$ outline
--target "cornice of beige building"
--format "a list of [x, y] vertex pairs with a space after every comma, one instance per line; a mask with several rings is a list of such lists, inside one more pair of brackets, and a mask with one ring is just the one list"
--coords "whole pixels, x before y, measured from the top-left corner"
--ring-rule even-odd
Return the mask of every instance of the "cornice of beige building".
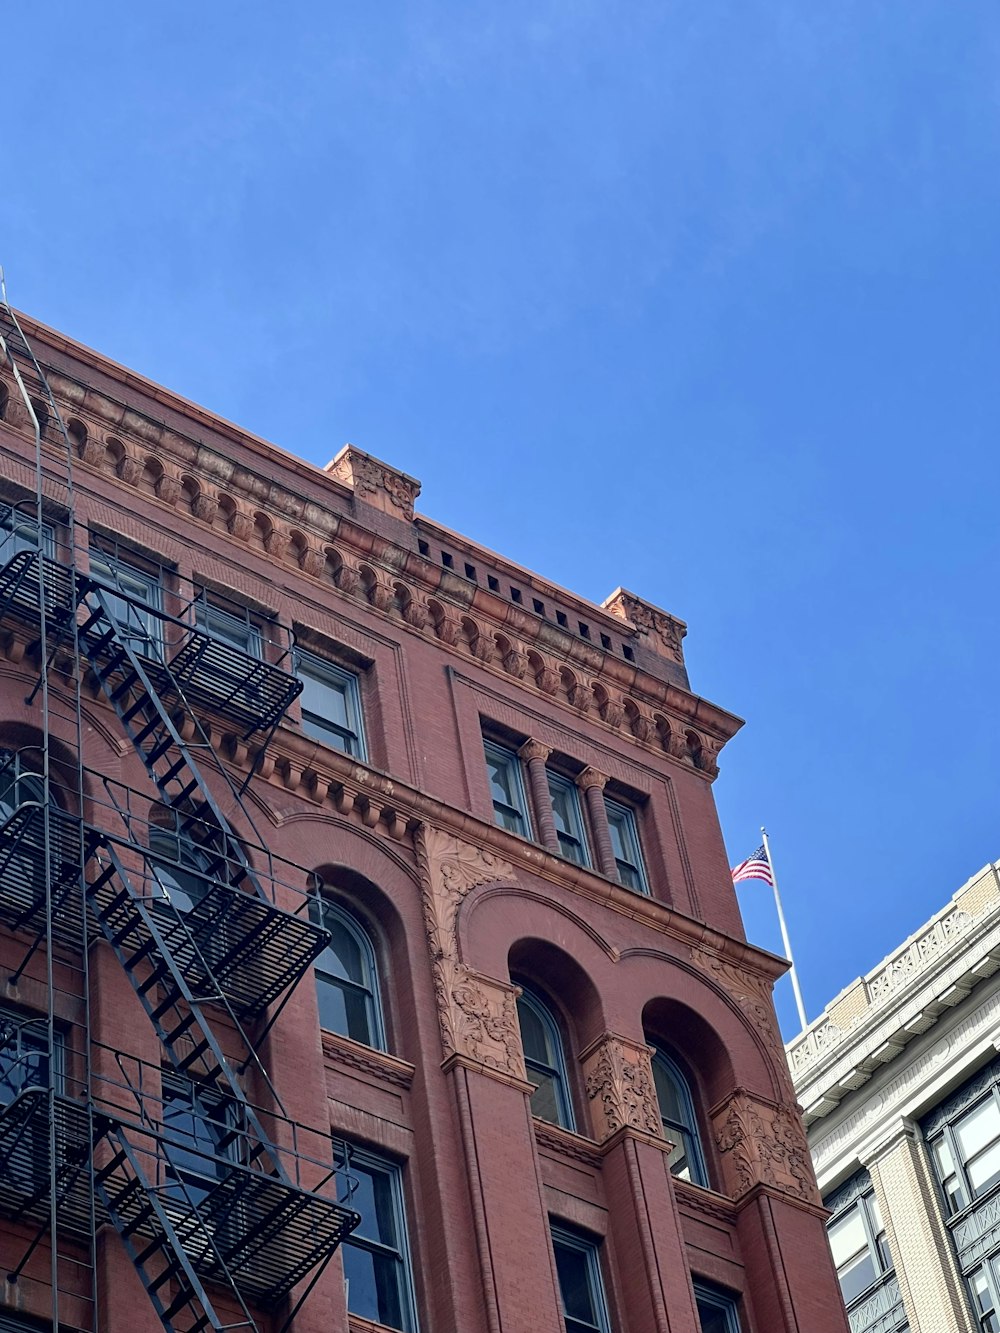
[[1000, 1328], [1000, 1003], [1000, 867], [994, 863], [974, 875], [942, 909], [873, 970], [844, 989], [786, 1049], [822, 1195], [831, 1212], [830, 1232], [854, 1333], [973, 1333]]

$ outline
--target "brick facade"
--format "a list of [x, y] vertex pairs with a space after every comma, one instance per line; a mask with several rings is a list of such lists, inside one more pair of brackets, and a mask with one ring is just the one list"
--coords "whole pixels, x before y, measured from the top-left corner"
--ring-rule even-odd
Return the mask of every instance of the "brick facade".
[[[208, 721], [211, 742], [238, 783], [246, 779], [253, 828], [231, 801], [225, 812], [238, 836], [314, 873], [372, 937], [388, 1048], [384, 1052], [320, 1027], [316, 987], [305, 975], [258, 1046], [261, 1060], [315, 1173], [341, 1137], [400, 1166], [418, 1326], [426, 1333], [558, 1333], [563, 1326], [549, 1228], [553, 1220], [597, 1244], [611, 1327], [619, 1333], [696, 1333], [695, 1280], [733, 1294], [743, 1333], [844, 1333], [846, 1323], [824, 1233], [824, 1220], [769, 995], [782, 964], [745, 943], [712, 795], [719, 753], [740, 722], [691, 692], [682, 656], [683, 623], [619, 589], [602, 607], [589, 604], [414, 513], [418, 482], [352, 447], [318, 470], [28, 320], [24, 322], [74, 442], [72, 515], [60, 441], [50, 421], [43, 447], [45, 516], [84, 568], [96, 537], [117, 538], [131, 558], [162, 570], [168, 610], [203, 588], [227, 597], [359, 679], [367, 762], [307, 735], [295, 701], [263, 751], [220, 708]], [[78, 958], [58, 959], [56, 993], [69, 1044], [80, 1039], [87, 986], [94, 1049], [160, 1067], [158, 1041], [113, 953], [97, 942], [85, 976]], [[527, 770], [532, 755], [579, 785], [584, 836], [594, 864], [614, 868], [603, 797], [634, 812], [650, 895], [559, 855], [545, 793]], [[575, 1130], [534, 1118], [515, 1006], [524, 985], [545, 998], [561, 1034]], [[98, 776], [134, 792], [149, 784], [94, 680], [82, 680], [84, 803], [97, 823], [107, 817]], [[665, 1048], [688, 1074], [710, 1189], [672, 1176], [653, 1083], [650, 1042]], [[10, 752], [42, 741], [37, 653], [27, 630], [3, 627], [1, 746]], [[105, 1225], [95, 1248], [100, 1327], [112, 1333], [151, 1333], [161, 1325], [115, 1232]], [[3, 499], [14, 504], [35, 494], [30, 422], [3, 367], [0, 439]], [[531, 839], [496, 825], [484, 759], [484, 734], [521, 756]], [[293, 1320], [294, 1333], [367, 1333], [380, 1325], [348, 1312], [338, 1251]], [[24, 1013], [45, 1009], [45, 949], [36, 953], [14, 985], [8, 979], [23, 951], [10, 931], [0, 937], [7, 1002]], [[44, 1241], [0, 1302], [49, 1320], [51, 1271]], [[85, 1246], [75, 1272], [63, 1263], [60, 1315], [68, 1327], [93, 1328]], [[51, 750], [56, 762], [75, 745], [71, 698], [56, 661], [49, 678]], [[23, 1253], [31, 1228], [2, 1222], [0, 1260], [9, 1270]], [[256, 1102], [267, 1106], [270, 1090], [251, 1062], [244, 1076]], [[235, 1028], [223, 1036], [234, 1064], [245, 1061]], [[257, 1316], [260, 1328], [281, 1328], [281, 1312]]]

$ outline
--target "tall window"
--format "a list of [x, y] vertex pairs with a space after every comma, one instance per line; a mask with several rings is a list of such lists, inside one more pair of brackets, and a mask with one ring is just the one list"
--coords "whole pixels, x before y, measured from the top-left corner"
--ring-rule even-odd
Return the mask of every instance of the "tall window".
[[361, 1216], [361, 1223], [341, 1245], [349, 1312], [403, 1333], [414, 1333], [416, 1324], [411, 1265], [407, 1239], [401, 1173], [399, 1167], [365, 1150], [345, 1144], [345, 1164], [348, 1175], [355, 1188], [348, 1202]]
[[535, 994], [525, 989], [516, 1004], [528, 1080], [534, 1085], [535, 1090], [531, 1098], [531, 1111], [534, 1116], [571, 1130], [576, 1129], [569, 1091], [562, 1041], [554, 1019], [546, 1006]]
[[205, 897], [213, 884], [206, 874], [209, 863], [208, 855], [193, 842], [177, 833], [176, 824], [172, 827], [151, 826], [149, 832], [149, 847], [153, 864], [153, 876], [156, 892], [179, 912], [189, 912]]
[[162, 623], [156, 613], [162, 611], [162, 588], [158, 577], [143, 569], [97, 548], [90, 548], [89, 559], [91, 576], [104, 587], [110, 611], [134, 651], [146, 655], [152, 655], [162, 640]]
[[531, 837], [530, 821], [519, 760], [515, 753], [491, 742], [484, 742], [487, 768], [490, 780], [495, 822], [500, 826], [525, 837]]
[[[0, 1112], [29, 1089], [48, 1089], [53, 1078], [56, 1090], [60, 1090], [62, 1049], [58, 1033], [51, 1059], [49, 1051], [47, 1020], [40, 1018], [31, 1019], [12, 1011], [0, 1009]], [[36, 1114], [29, 1119], [23, 1132], [19, 1132], [12, 1143], [8, 1143], [2, 1170], [8, 1182], [28, 1194], [34, 1194], [48, 1186], [48, 1137], [47, 1118]]]
[[693, 1099], [687, 1080], [677, 1064], [664, 1052], [658, 1049], [653, 1058], [652, 1067], [664, 1136], [676, 1145], [669, 1157], [670, 1170], [677, 1177], [707, 1188], [709, 1182], [699, 1134]]
[[1000, 1333], [1000, 1284], [998, 1280], [996, 1261], [983, 1265], [973, 1271], [967, 1278], [968, 1287], [979, 1328], [986, 1333]]
[[386, 1050], [386, 1044], [375, 953], [369, 936], [353, 918], [325, 898], [313, 900], [311, 911], [315, 920], [331, 932], [332, 939], [315, 964], [321, 1027], [379, 1050]]
[[736, 1299], [725, 1292], [709, 1284], [696, 1280], [694, 1286], [701, 1333], [740, 1333]]
[[213, 1090], [169, 1071], [162, 1071], [162, 1127], [168, 1182], [165, 1192], [168, 1198], [199, 1203], [239, 1159], [238, 1109], [233, 1102]]
[[600, 1266], [598, 1245], [584, 1237], [554, 1225], [551, 1230], [553, 1249], [558, 1279], [561, 1308], [566, 1333], [610, 1333], [610, 1325]]
[[305, 735], [364, 760], [366, 755], [361, 711], [359, 685], [357, 676], [314, 654], [298, 649], [295, 655], [295, 673], [304, 685], [301, 695], [302, 727]]
[[649, 890], [639, 839], [635, 811], [606, 797], [605, 804], [611, 841], [619, 882], [625, 887], [647, 894]]
[[928, 1139], [929, 1145], [949, 1213], [954, 1214], [994, 1189], [1000, 1182], [1000, 1088], [995, 1086], [966, 1110], [957, 1114]]
[[870, 1288], [893, 1272], [893, 1263], [879, 1206], [867, 1171], [859, 1173], [828, 1198], [827, 1203], [833, 1213], [827, 1228], [832, 1252], [845, 1304], [849, 1307]]
[[[24, 912], [44, 896], [46, 881], [46, 865], [43, 839], [45, 795], [45, 786], [42, 778], [25, 766], [21, 753], [0, 749], [0, 827], [7, 827], [8, 850], [0, 867], [0, 889], [9, 911]], [[55, 812], [55, 801], [50, 803], [50, 834], [58, 834]], [[16, 812], [26, 806], [34, 807], [17, 816]]]
[[561, 854], [568, 859], [582, 866], [587, 866], [591, 863], [587, 848], [578, 790], [575, 784], [561, 775], [548, 771], [547, 776], [557, 837]]

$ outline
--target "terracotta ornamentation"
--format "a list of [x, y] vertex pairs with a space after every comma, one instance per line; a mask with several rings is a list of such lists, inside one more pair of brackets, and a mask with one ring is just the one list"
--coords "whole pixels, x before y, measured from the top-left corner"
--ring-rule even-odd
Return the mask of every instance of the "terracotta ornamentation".
[[813, 1204], [820, 1204], [804, 1132], [798, 1118], [787, 1108], [753, 1096], [744, 1089], [738, 1089], [714, 1118], [716, 1146], [722, 1156], [727, 1178], [727, 1191], [738, 1198], [759, 1183]]
[[649, 1047], [607, 1032], [581, 1056], [587, 1094], [591, 1102], [595, 1134], [601, 1142], [625, 1127], [662, 1138], [662, 1124], [653, 1081]]
[[525, 1076], [516, 1011], [517, 988], [474, 971], [458, 959], [457, 918], [460, 905], [469, 892], [480, 885], [514, 878], [513, 866], [497, 856], [425, 824], [417, 831], [416, 846], [421, 875], [424, 917], [430, 949], [443, 1046], [446, 1056], [459, 1055], [481, 1066], [523, 1080]]

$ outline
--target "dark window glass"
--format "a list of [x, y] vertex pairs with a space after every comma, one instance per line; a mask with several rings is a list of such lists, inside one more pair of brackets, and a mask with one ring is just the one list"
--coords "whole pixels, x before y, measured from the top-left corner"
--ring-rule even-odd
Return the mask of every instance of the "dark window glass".
[[200, 1202], [239, 1158], [238, 1138], [232, 1136], [237, 1128], [238, 1110], [232, 1102], [210, 1089], [201, 1087], [192, 1080], [164, 1071], [162, 1075], [162, 1120], [164, 1151], [167, 1162], [168, 1183], [165, 1192], [168, 1197], [181, 1201]]
[[323, 1028], [380, 1050], [386, 1049], [375, 955], [369, 936], [354, 919], [325, 899], [314, 900], [312, 911], [315, 919], [332, 933], [332, 941], [315, 962], [320, 1019]]
[[562, 776], [549, 771], [547, 777], [557, 835], [561, 854], [568, 859], [584, 867], [590, 864], [585, 838], [578, 791], [574, 784]]
[[174, 828], [151, 826], [149, 834], [149, 845], [153, 867], [153, 876], [156, 892], [179, 912], [189, 912], [207, 895], [213, 882], [205, 875], [210, 862], [207, 854], [188, 839], [177, 833]]
[[740, 1333], [736, 1299], [721, 1290], [703, 1282], [696, 1281], [694, 1285], [701, 1333]]
[[407, 1243], [400, 1171], [398, 1167], [367, 1152], [346, 1146], [346, 1168], [354, 1189], [348, 1204], [361, 1214], [361, 1224], [344, 1242], [341, 1250], [347, 1287], [347, 1305], [351, 1313], [405, 1333], [412, 1333], [415, 1323], [411, 1268]]
[[985, 1333], [1000, 1333], [1000, 1300], [997, 1293], [996, 1259], [991, 1264], [985, 1265], [971, 1273], [967, 1279], [968, 1287], [979, 1328]]
[[357, 676], [313, 654], [300, 650], [295, 653], [296, 674], [303, 684], [300, 700], [302, 712], [302, 729], [307, 736], [362, 759], [367, 758], [362, 722], [359, 685]]
[[662, 1051], [657, 1050], [652, 1061], [654, 1079], [664, 1136], [676, 1145], [668, 1158], [672, 1174], [699, 1186], [708, 1186], [709, 1182], [703, 1155], [692, 1096], [686, 1079], [677, 1064]]
[[624, 886], [642, 893], [649, 892], [639, 839], [636, 819], [634, 811], [607, 798], [605, 804], [611, 840], [619, 881]]
[[486, 742], [484, 748], [490, 782], [495, 822], [502, 827], [526, 837], [531, 836], [525, 795], [521, 777], [520, 765], [516, 754], [492, 743]]
[[534, 1116], [571, 1130], [575, 1128], [560, 1034], [552, 1015], [537, 996], [525, 990], [516, 1003], [524, 1054], [527, 1078], [536, 1087], [531, 1099], [531, 1109]]
[[554, 1226], [552, 1230], [552, 1241], [557, 1273], [564, 1326], [568, 1333], [611, 1333], [600, 1268], [597, 1244], [577, 1235]]

